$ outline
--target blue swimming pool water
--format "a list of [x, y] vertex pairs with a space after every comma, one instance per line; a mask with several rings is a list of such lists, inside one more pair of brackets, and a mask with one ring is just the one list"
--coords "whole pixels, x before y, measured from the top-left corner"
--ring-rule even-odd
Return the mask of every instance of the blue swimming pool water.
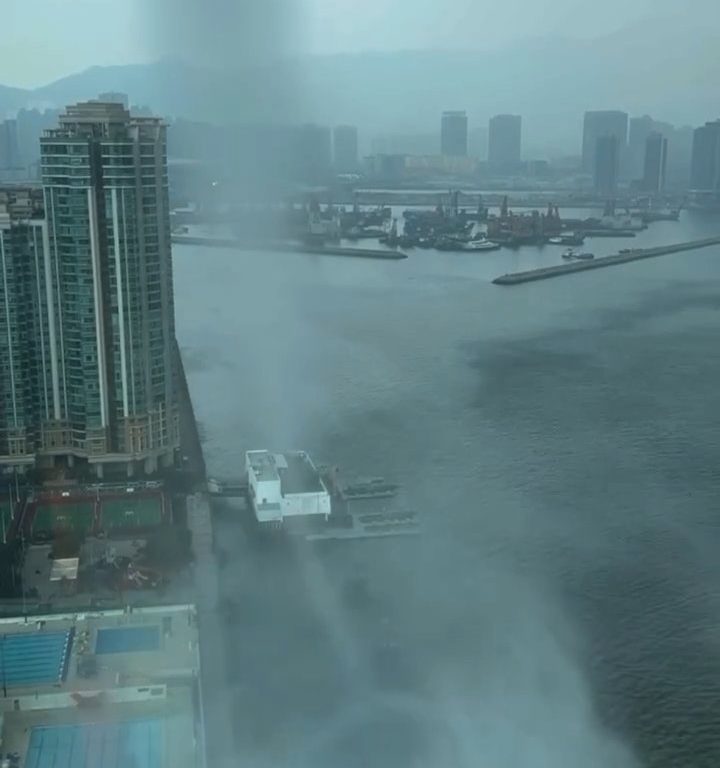
[[25, 763], [26, 768], [127, 768], [163, 768], [163, 725], [159, 718], [118, 723], [101, 723], [61, 726], [45, 726], [32, 728], [28, 751]]
[[126, 653], [158, 650], [160, 645], [159, 636], [159, 628], [155, 626], [145, 626], [141, 627], [126, 627], [101, 629], [97, 631], [96, 648], [96, 654]]
[[72, 644], [73, 632], [69, 631], [19, 633], [0, 635], [0, 681], [7, 687], [15, 686], [19, 687], [41, 684], [53, 684], [64, 680], [67, 669], [67, 662]]

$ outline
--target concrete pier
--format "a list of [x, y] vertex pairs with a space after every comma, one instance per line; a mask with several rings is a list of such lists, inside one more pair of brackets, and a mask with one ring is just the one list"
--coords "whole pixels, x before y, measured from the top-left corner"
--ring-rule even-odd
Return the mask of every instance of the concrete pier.
[[300, 243], [278, 242], [269, 241], [255, 242], [232, 238], [218, 238], [189, 235], [173, 235], [171, 239], [173, 244], [182, 245], [198, 245], [222, 248], [231, 248], [247, 250], [286, 251], [315, 255], [335, 256], [387, 260], [402, 260], [407, 258], [407, 254], [400, 251], [387, 249], [375, 249], [351, 248], [333, 245], [308, 245]]
[[720, 235], [712, 238], [675, 244], [654, 248], [634, 250], [630, 252], [584, 261], [572, 261], [554, 266], [503, 275], [493, 280], [494, 285], [511, 286], [529, 282], [543, 280], [575, 273], [623, 264], [644, 259], [675, 253], [694, 250], [720, 244]]

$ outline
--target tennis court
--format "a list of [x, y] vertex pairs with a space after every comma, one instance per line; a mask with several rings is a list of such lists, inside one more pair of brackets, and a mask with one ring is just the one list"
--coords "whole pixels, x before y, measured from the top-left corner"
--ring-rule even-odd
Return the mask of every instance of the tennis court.
[[66, 631], [21, 633], [15, 633], [0, 636], [0, 678], [6, 686], [25, 686], [54, 684], [64, 680], [73, 637], [72, 629]]
[[163, 721], [159, 719], [146, 719], [126, 722], [95, 723], [74, 725], [32, 727], [25, 764], [26, 768], [162, 768], [164, 764], [164, 734]]
[[161, 524], [163, 516], [162, 496], [158, 495], [148, 496], [135, 496], [128, 493], [126, 497], [101, 500], [100, 511], [101, 528], [110, 533], [114, 530], [143, 529], [155, 527]]
[[95, 511], [94, 502], [82, 500], [62, 502], [40, 501], [36, 504], [31, 523], [31, 534], [35, 537], [51, 537], [61, 533], [73, 532], [85, 535], [91, 531], [94, 525]]

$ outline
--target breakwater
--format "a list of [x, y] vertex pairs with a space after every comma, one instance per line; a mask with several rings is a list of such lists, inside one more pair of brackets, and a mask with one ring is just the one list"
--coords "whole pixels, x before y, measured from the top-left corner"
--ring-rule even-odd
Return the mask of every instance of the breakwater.
[[258, 251], [256, 250], [290, 252], [317, 255], [390, 260], [401, 260], [407, 258], [407, 254], [401, 251], [388, 249], [374, 249], [354, 248], [332, 245], [311, 245], [278, 241], [248, 241], [240, 239], [207, 237], [191, 235], [172, 235], [172, 244], [183, 245], [198, 245], [222, 248], [232, 248]]
[[509, 286], [558, 277], [570, 274], [623, 264], [644, 259], [703, 248], [720, 244], [720, 235], [716, 237], [646, 249], [638, 249], [628, 252], [586, 261], [574, 261], [554, 266], [503, 275], [493, 280], [494, 285]]

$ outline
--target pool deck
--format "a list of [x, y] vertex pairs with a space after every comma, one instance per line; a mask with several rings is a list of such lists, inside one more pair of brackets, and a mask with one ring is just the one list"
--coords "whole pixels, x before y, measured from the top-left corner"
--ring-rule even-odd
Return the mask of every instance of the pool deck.
[[[0, 634], [39, 633], [74, 630], [74, 637], [68, 660], [66, 680], [57, 683], [7, 687], [6, 694], [0, 700], [3, 751], [16, 751], [24, 756], [34, 726], [128, 721], [161, 718], [163, 722], [163, 762], [158, 768], [170, 767], [189, 768], [204, 764], [199, 752], [203, 739], [197, 737], [198, 715], [195, 711], [195, 687], [199, 670], [199, 657], [197, 619], [194, 607], [182, 605], [139, 609], [128, 612], [120, 610], [93, 613], [63, 614], [24, 618], [0, 619]], [[157, 627], [160, 640], [158, 650], [95, 654], [95, 644], [99, 630], [129, 627]], [[93, 672], [89, 674], [83, 667], [92, 661]]]

